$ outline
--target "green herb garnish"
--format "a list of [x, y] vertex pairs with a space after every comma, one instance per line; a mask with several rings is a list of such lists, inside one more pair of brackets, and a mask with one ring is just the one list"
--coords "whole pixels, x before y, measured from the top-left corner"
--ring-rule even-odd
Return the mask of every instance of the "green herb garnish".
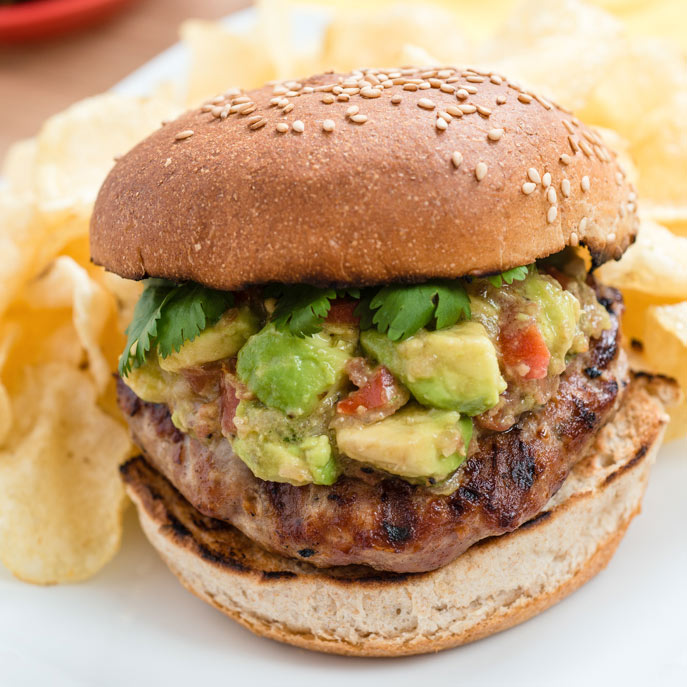
[[179, 351], [185, 341], [191, 341], [205, 329], [218, 321], [221, 316], [235, 302], [232, 293], [210, 289], [191, 283], [179, 285], [165, 279], [148, 279], [145, 283], [144, 291], [135, 308], [132, 321], [126, 331], [127, 337], [126, 348], [119, 361], [119, 374], [124, 377], [134, 368], [143, 364], [149, 352], [156, 348], [162, 357], [166, 358], [174, 351]]
[[504, 282], [510, 286], [515, 280], [519, 281], [523, 280], [527, 277], [529, 270], [529, 266], [519, 266], [505, 271], [497, 275], [493, 275], [486, 277], [494, 287], [498, 288], [502, 286]]
[[394, 341], [406, 339], [422, 328], [434, 321], [437, 329], [442, 329], [451, 326], [463, 318], [467, 319], [471, 317], [469, 297], [462, 283], [458, 281], [438, 280], [416, 285], [395, 285], [384, 287], [370, 300], [369, 307], [373, 312], [372, 323], [381, 333], [386, 333], [389, 338]]

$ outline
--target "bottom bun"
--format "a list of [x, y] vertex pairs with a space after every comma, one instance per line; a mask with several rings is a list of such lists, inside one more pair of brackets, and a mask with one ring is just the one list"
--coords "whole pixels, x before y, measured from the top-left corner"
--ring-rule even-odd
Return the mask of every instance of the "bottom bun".
[[364, 656], [395, 656], [432, 652], [471, 642], [521, 623], [561, 600], [600, 571], [609, 561], [634, 515], [638, 514], [648, 475], [668, 420], [661, 403], [653, 394], [663, 389], [661, 381], [636, 379], [629, 386], [615, 418], [601, 430], [588, 454], [573, 470], [561, 488], [538, 516], [510, 534], [481, 541], [449, 564], [432, 572], [413, 574], [382, 573], [363, 567], [318, 569], [306, 563], [269, 553], [226, 523], [202, 515], [182, 497], [166, 479], [139, 457], [127, 462], [121, 469], [130, 495], [136, 505], [145, 534], [187, 589], [259, 635], [317, 651]]

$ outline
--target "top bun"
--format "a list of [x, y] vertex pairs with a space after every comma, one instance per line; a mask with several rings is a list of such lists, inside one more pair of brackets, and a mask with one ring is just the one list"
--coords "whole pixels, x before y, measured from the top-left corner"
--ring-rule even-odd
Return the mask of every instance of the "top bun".
[[448, 68], [367, 69], [347, 74], [330, 73], [266, 86], [249, 92], [230, 91], [159, 129], [119, 160], [105, 181], [96, 202], [91, 227], [92, 260], [127, 278], [162, 277], [178, 281], [190, 280], [220, 289], [233, 290], [267, 282], [357, 285], [492, 273], [531, 262], [578, 243], [588, 246], [595, 265], [622, 255], [637, 231], [636, 197], [613, 153], [607, 149], [599, 134], [559, 107], [496, 74], [470, 69]]

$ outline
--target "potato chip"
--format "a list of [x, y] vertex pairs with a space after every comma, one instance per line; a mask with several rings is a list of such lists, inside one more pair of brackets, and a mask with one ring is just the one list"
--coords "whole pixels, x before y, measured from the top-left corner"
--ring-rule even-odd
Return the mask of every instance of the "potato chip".
[[54, 261], [48, 271], [42, 274], [26, 287], [21, 297], [27, 309], [48, 308], [72, 308], [72, 320], [79, 342], [87, 357], [89, 371], [93, 378], [98, 395], [101, 394], [109, 381], [112, 367], [103, 354], [99, 342], [103, 335], [106, 322], [114, 314], [115, 306], [113, 297], [89, 277], [88, 273], [68, 256], [61, 256]]
[[0, 175], [11, 190], [13, 194], [32, 198], [34, 191], [34, 169], [37, 146], [35, 137], [17, 142], [10, 147], [3, 162], [2, 169]]
[[146, 99], [107, 93], [78, 102], [45, 122], [38, 136], [35, 163], [35, 186], [39, 209], [44, 213], [53, 213], [62, 221], [70, 212], [87, 218], [100, 186], [114, 162], [115, 156], [124, 154], [139, 141], [160, 126], [161, 121], [176, 116], [178, 107], [167, 99]]
[[664, 439], [667, 442], [683, 438], [687, 436], [687, 400], [683, 400], [679, 405], [668, 407], [667, 410], [670, 417], [670, 421]]
[[683, 389], [687, 391], [687, 300], [678, 304], [662, 306], [653, 306], [648, 309], [644, 339], [644, 349], [645, 355], [652, 368], [677, 380]]
[[256, 36], [236, 33], [214, 22], [195, 20], [183, 22], [180, 32], [183, 41], [188, 45], [190, 57], [189, 78], [187, 100], [188, 106], [196, 106], [206, 99], [225, 91], [230, 87], [253, 88], [261, 86], [268, 81], [279, 78], [274, 60], [261, 41]]
[[636, 126], [647, 114], [647, 103], [651, 103], [651, 109], [670, 106], [676, 93], [687, 88], [687, 66], [681, 53], [675, 46], [654, 38], [626, 38], [624, 42], [622, 52], [614, 57], [599, 76], [599, 80], [585, 105], [577, 114], [586, 121], [613, 129], [630, 140], [634, 140], [640, 127]]
[[517, 8], [500, 31], [482, 47], [479, 62], [522, 82], [555, 100], [565, 107], [578, 110], [585, 104], [599, 81], [601, 74], [620, 52], [623, 45], [621, 24], [609, 14], [598, 8], [572, 0], [553, 0], [543, 3], [538, 0], [529, 0]]
[[407, 64], [419, 67], [437, 65], [440, 61], [420, 46], [413, 44], [404, 44], [401, 48], [399, 55], [399, 59], [398, 63], [403, 65]]
[[639, 188], [640, 198], [660, 204], [684, 205], [687, 197], [687, 89], [675, 93], [670, 105], [655, 109], [648, 109], [643, 116], [636, 124], [637, 130], [632, 142], [631, 153], [640, 171]]
[[687, 237], [687, 203], [683, 205], [663, 204], [658, 204], [647, 201], [642, 203], [642, 213], [644, 217], [664, 226], [674, 233], [680, 236]]
[[653, 222], [644, 220], [642, 223], [636, 243], [630, 247], [620, 261], [607, 263], [597, 270], [601, 281], [610, 285], [640, 293], [653, 295], [656, 300], [667, 299], [676, 299], [681, 300], [687, 297], [687, 239], [675, 235], [667, 229]]
[[12, 398], [13, 427], [0, 449], [0, 559], [18, 578], [38, 584], [47, 584], [85, 579], [101, 568], [116, 552], [121, 538], [121, 516], [125, 501], [124, 491], [118, 474], [118, 466], [130, 453], [130, 443], [127, 431], [97, 407], [95, 389], [89, 375], [64, 365], [53, 363], [25, 370], [19, 393]]
[[403, 45], [412, 45], [436, 57], [435, 63], [444, 63], [448, 64], [464, 62], [471, 51], [456, 15], [448, 10], [428, 4], [395, 4], [390, 6], [364, 11], [349, 11], [338, 14], [326, 32], [324, 43], [323, 60], [326, 65], [337, 70], [347, 70], [363, 67], [392, 67], [408, 63], [402, 57]]
[[635, 338], [638, 342], [643, 342], [646, 323], [646, 315], [649, 308], [657, 305], [672, 304], [680, 302], [685, 297], [668, 298], [649, 293], [635, 291], [630, 289], [623, 289], [622, 293], [625, 305], [625, 310], [622, 319], [622, 330], [626, 340], [630, 341]]

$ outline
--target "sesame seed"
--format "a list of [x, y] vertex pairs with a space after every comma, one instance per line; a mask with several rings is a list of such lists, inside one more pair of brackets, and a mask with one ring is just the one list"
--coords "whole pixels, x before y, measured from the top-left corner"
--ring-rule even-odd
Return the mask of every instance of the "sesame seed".
[[571, 186], [570, 181], [566, 178], [561, 181], [561, 191], [563, 196], [567, 198], [568, 197], [570, 197], [571, 191]]
[[474, 105], [468, 104], [460, 104], [459, 107], [463, 114], [471, 114], [477, 111], [477, 109]]
[[325, 132], [330, 132], [334, 130], [335, 128], [335, 123], [332, 119], [327, 119], [322, 122], [322, 127]]
[[246, 120], [247, 124], [252, 124], [262, 119], [262, 115], [254, 115]]
[[553, 205], [548, 209], [547, 214], [547, 221], [548, 223], [552, 223], [556, 220], [558, 212], [557, 207], [558, 206]]
[[309, 86], [305, 86], [307, 87], [303, 87], [302, 92], [305, 93], [312, 93], [314, 92], [314, 88]]
[[225, 109], [225, 108], [218, 106], [216, 106], [212, 108], [211, 113], [213, 117], [218, 118]]
[[575, 246], [579, 245], [579, 238], [577, 233], [575, 232], [571, 232], [570, 237], [570, 244], [571, 246]]
[[415, 91], [419, 88], [416, 84], [408, 83], [403, 86], [403, 90], [410, 91]]
[[551, 110], [553, 106], [545, 99], [538, 95], [534, 95], [534, 97], [545, 109], [550, 110]]
[[419, 84], [418, 87], [421, 90], [427, 90], [431, 88], [431, 85], [428, 83], [430, 82], [423, 82]]
[[448, 124], [452, 120], [452, 116], [447, 112], [443, 111], [437, 111], [437, 116], [441, 118], [447, 122]]
[[288, 92], [289, 89], [283, 86], [279, 85], [274, 87], [273, 92], [275, 95], [283, 95]]
[[335, 100], [335, 96], [330, 93], [327, 93], [322, 97], [321, 102], [325, 104], [330, 104], [334, 102]]
[[568, 143], [569, 143], [571, 148], [572, 148], [573, 153], [577, 153], [580, 151], [580, 147], [576, 141], [574, 136], [568, 136]]
[[224, 107], [223, 107], [219, 115], [222, 120], [226, 119], [229, 115], [230, 114], [230, 110], [231, 109], [226, 106]]
[[527, 104], [531, 103], [533, 97], [526, 93], [519, 93], [518, 98], [518, 100], [522, 103]]
[[212, 98], [209, 102], [212, 104], [218, 104], [224, 102], [225, 98], [225, 95], [219, 95]]
[[376, 88], [365, 87], [360, 90], [360, 95], [365, 98], [376, 98], [381, 96], [382, 91]]
[[496, 101], [497, 105], [502, 105], [506, 103], [507, 101], [507, 96], [503, 94], [501, 94], [496, 97]]
[[579, 145], [583, 152], [587, 157], [592, 157], [593, 153], [591, 146], [585, 141], [580, 139], [579, 144]]
[[204, 112], [211, 112], [215, 107], [214, 105], [207, 103], [209, 104], [205, 104], [201, 107], [201, 111]]
[[240, 105], [237, 111], [240, 115], [246, 115], [251, 113], [257, 109], [257, 105], [252, 102]]
[[496, 74], [492, 74], [491, 76], [490, 74], [490, 80], [493, 84], [497, 85], [501, 85], [503, 80], [502, 81], [502, 77]]
[[292, 103], [290, 103], [283, 107], [283, 110], [282, 110], [284, 114], [288, 114], [290, 112], [294, 109], [294, 104]]
[[489, 131], [487, 135], [489, 140], [496, 141], [500, 140], [504, 133], [504, 130], [500, 128], [494, 128]]
[[349, 95], [345, 93], [340, 93], [342, 94], [337, 95], [337, 101], [342, 102], [347, 102], [351, 99]]
[[624, 178], [623, 174], [620, 171], [616, 173], [616, 181], [618, 185], [622, 185]]
[[447, 78], [451, 76], [453, 72], [453, 70], [449, 69], [438, 70], [437, 75], [438, 77], [443, 79]]
[[348, 88], [344, 88], [342, 92], [350, 96], [351, 95], [356, 95], [360, 93], [360, 88], [356, 87], [346, 87]]
[[445, 131], [448, 127], [448, 123], [443, 119], [438, 117], [435, 123], [436, 128], [441, 131]]
[[453, 117], [461, 117], [463, 114], [462, 110], [460, 110], [458, 106], [450, 105], [446, 107], [446, 112]]
[[350, 115], [350, 120], [354, 122], [355, 123], [359, 123], [360, 124], [365, 123], [368, 119], [366, 115], [362, 114], [355, 114], [351, 116]]
[[442, 83], [440, 79], [436, 78], [431, 78], [427, 80], [429, 82], [431, 87], [439, 89]]
[[443, 83], [442, 83], [440, 87], [440, 91], [447, 93], [454, 93], [456, 89], [455, 87], [449, 84]]
[[485, 81], [484, 77], [476, 75], [469, 75], [465, 77], [465, 80], [470, 83], [482, 83]]
[[547, 195], [547, 201], [552, 205], [556, 204], [557, 202], [557, 194], [555, 188], [551, 186], [551, 187], [548, 188]]
[[525, 182], [522, 186], [522, 191], [525, 195], [529, 195], [534, 192], [536, 188], [536, 184], [532, 182]]
[[475, 176], [478, 182], [484, 179], [487, 173], [488, 169], [487, 165], [483, 162], [479, 162], [476, 166], [475, 171]]
[[282, 133], [286, 133], [289, 129], [289, 127], [287, 123], [283, 122], [279, 122], [278, 124], [277, 122], [276, 128], [277, 132]]
[[537, 184], [541, 183], [541, 177], [537, 170], [534, 168], [529, 168], [527, 172], [528, 177], [533, 183]]
[[235, 105], [247, 103], [251, 102], [251, 101], [250, 97], [246, 96], [239, 96], [241, 97], [237, 97], [232, 100], [232, 105]]
[[266, 125], [267, 121], [267, 119], [263, 117], [259, 116], [257, 120], [248, 126], [252, 130], [256, 130]]
[[294, 97], [298, 95], [299, 95], [297, 91], [290, 90], [283, 94], [287, 97]]
[[490, 109], [480, 105], [479, 104], [476, 108], [477, 112], [481, 115], [485, 117], [489, 117], [491, 115], [491, 111]]
[[359, 111], [359, 107], [356, 105], [352, 105], [347, 109], [346, 113], [349, 117], [350, 116], [356, 115]]
[[579, 226], [579, 230], [580, 234], [584, 234], [588, 224], [588, 219], [587, 217], [583, 217], [580, 221]]
[[460, 166], [463, 160], [463, 154], [458, 151], [454, 151], [451, 157], [451, 161], [454, 167], [457, 168]]
[[551, 174], [547, 172], [542, 177], [542, 184], [544, 188], [548, 188], [551, 184]]
[[395, 94], [397, 95], [392, 96], [391, 101], [392, 104], [400, 104], [402, 101], [402, 96], [399, 94]]
[[590, 181], [589, 177], [585, 175], [585, 176], [582, 177], [581, 182], [581, 188], [583, 192], [588, 192], [590, 189]]
[[608, 243], [612, 243], [616, 238], [616, 234], [612, 232], [610, 233], [609, 233], [607, 237], [607, 241]]
[[182, 140], [186, 139], [190, 137], [194, 134], [193, 130], [188, 129], [178, 132], [175, 136], [175, 140], [179, 141]]
[[172, 163], [172, 159], [168, 157], [165, 162], [164, 165], [166, 167], [167, 167]]
[[465, 100], [469, 97], [469, 93], [465, 89], [461, 88], [456, 91], [456, 97], [461, 100]]
[[302, 120], [296, 120], [292, 123], [292, 127], [295, 132], [300, 133], [304, 132], [305, 126]]
[[418, 106], [424, 109], [426, 109], [430, 110], [435, 108], [435, 103], [431, 100], [427, 98], [421, 98], [417, 103]]
[[567, 120], [562, 120], [562, 122], [563, 126], [567, 129], [570, 134], [574, 134], [575, 130], [571, 122]]
[[568, 154], [564, 153], [559, 158], [561, 163], [565, 165], [569, 165], [572, 161], [572, 159]]

